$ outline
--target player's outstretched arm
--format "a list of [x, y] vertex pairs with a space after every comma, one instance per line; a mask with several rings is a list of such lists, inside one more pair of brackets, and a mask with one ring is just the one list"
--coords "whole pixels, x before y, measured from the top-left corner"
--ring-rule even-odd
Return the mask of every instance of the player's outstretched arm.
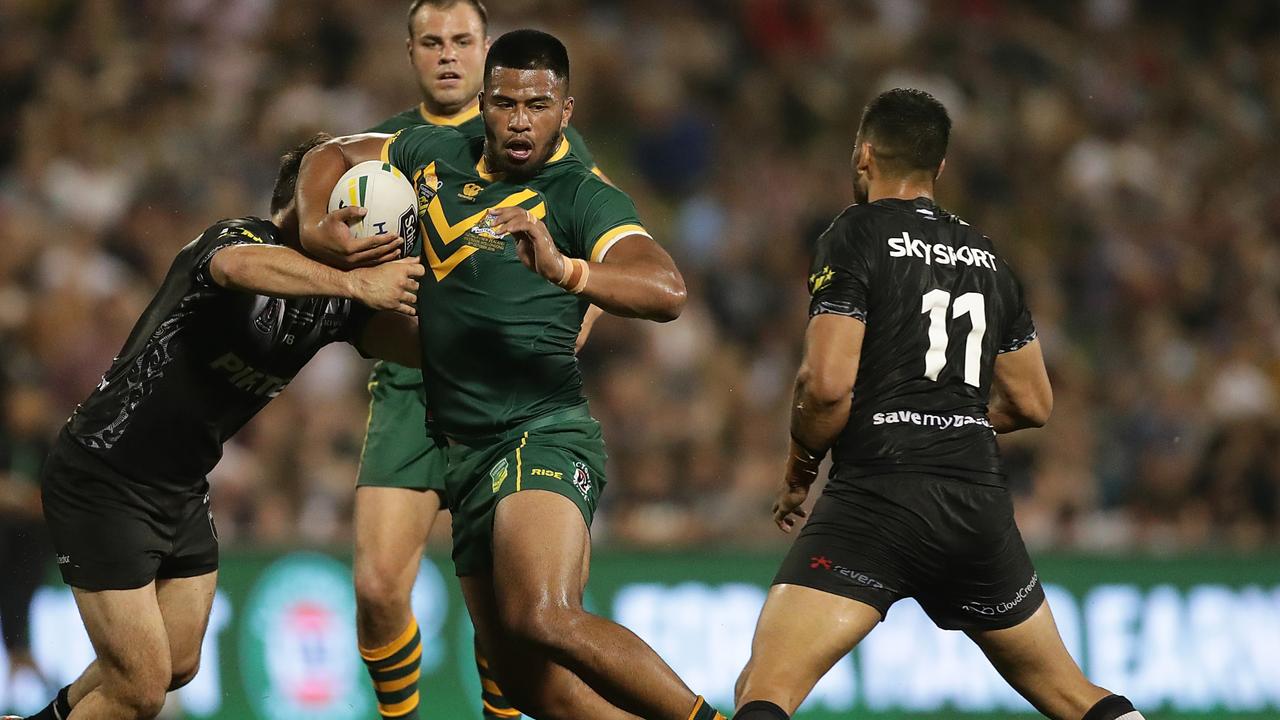
[[301, 244], [308, 252], [324, 262], [344, 269], [369, 266], [394, 258], [399, 254], [401, 242], [398, 236], [383, 235], [357, 239], [352, 234], [346, 220], [359, 217], [363, 210], [355, 207], [351, 218], [336, 218], [328, 212], [328, 199], [335, 184], [348, 169], [361, 162], [380, 159], [383, 149], [390, 135], [367, 133], [335, 138], [310, 150], [301, 164], [295, 194]]
[[670, 255], [649, 236], [638, 234], [626, 235], [617, 241], [603, 261], [598, 263], [566, 256], [559, 251], [544, 224], [523, 208], [513, 207], [492, 210], [495, 231], [516, 236], [518, 256], [526, 266], [551, 282], [581, 296], [604, 311], [616, 315], [665, 322], [677, 319], [686, 301], [686, 288], [682, 277]]
[[1053, 395], [1039, 340], [1034, 340], [1017, 350], [997, 355], [994, 366], [994, 377], [988, 416], [996, 433], [1007, 433], [1026, 428], [1041, 427], [1046, 423], [1052, 411]]
[[805, 517], [805, 512], [800, 508], [817, 476], [820, 463], [845, 427], [850, 413], [853, 389], [856, 380], [865, 328], [863, 321], [848, 316], [824, 313], [815, 316], [810, 320], [806, 333], [804, 355], [796, 380], [791, 416], [791, 444], [783, 486], [774, 507], [775, 521], [784, 532], [790, 532], [798, 517]]
[[230, 246], [217, 251], [209, 261], [210, 276], [217, 285], [232, 290], [286, 298], [321, 296], [348, 298], [378, 310], [389, 310], [414, 315], [419, 278], [425, 271], [417, 258], [410, 258], [369, 268], [342, 271], [315, 261], [290, 248], [275, 245], [243, 244]]
[[388, 361], [406, 367], [419, 368], [421, 364], [421, 348], [418, 331], [418, 323], [417, 318], [394, 312], [378, 312], [368, 321], [356, 345], [363, 355]]

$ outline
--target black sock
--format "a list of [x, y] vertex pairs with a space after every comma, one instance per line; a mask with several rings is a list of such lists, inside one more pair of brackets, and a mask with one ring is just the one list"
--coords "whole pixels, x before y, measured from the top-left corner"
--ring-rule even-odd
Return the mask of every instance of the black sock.
[[30, 716], [25, 720], [65, 720], [69, 717], [71, 710], [71, 706], [69, 702], [69, 692], [70, 686], [66, 686], [59, 691], [55, 699], [44, 709], [34, 715]]
[[1142, 715], [1137, 711], [1129, 700], [1123, 696], [1112, 694], [1101, 699], [1085, 714], [1082, 720], [1143, 720]]
[[733, 720], [789, 720], [789, 716], [778, 706], [771, 702], [760, 700], [745, 703], [733, 717]]

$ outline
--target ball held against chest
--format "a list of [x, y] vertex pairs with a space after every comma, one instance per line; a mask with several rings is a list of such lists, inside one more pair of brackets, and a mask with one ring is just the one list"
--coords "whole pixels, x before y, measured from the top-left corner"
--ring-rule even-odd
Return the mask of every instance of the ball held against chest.
[[357, 238], [393, 233], [399, 234], [404, 242], [402, 256], [415, 256], [417, 249], [417, 200], [413, 186], [400, 171], [388, 163], [374, 160], [359, 163], [348, 170], [335, 185], [328, 202], [329, 213], [352, 205], [367, 208], [367, 214], [349, 227]]

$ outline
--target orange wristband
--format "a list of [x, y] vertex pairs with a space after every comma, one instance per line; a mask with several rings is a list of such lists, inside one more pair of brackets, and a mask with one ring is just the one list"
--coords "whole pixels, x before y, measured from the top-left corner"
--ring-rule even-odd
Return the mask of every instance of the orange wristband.
[[579, 294], [585, 289], [590, 272], [588, 264], [585, 260], [574, 258], [567, 258], [565, 264], [565, 271], [558, 285], [573, 294]]

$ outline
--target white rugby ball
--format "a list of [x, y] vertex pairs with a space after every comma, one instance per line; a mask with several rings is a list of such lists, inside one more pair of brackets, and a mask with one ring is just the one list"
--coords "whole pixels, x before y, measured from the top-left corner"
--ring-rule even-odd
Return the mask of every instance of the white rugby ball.
[[352, 205], [367, 208], [367, 215], [349, 226], [357, 238], [393, 233], [399, 234], [403, 241], [402, 256], [412, 256], [416, 254], [418, 216], [416, 194], [412, 185], [401, 172], [390, 164], [375, 160], [358, 163], [348, 170], [335, 185], [328, 203], [329, 213]]

